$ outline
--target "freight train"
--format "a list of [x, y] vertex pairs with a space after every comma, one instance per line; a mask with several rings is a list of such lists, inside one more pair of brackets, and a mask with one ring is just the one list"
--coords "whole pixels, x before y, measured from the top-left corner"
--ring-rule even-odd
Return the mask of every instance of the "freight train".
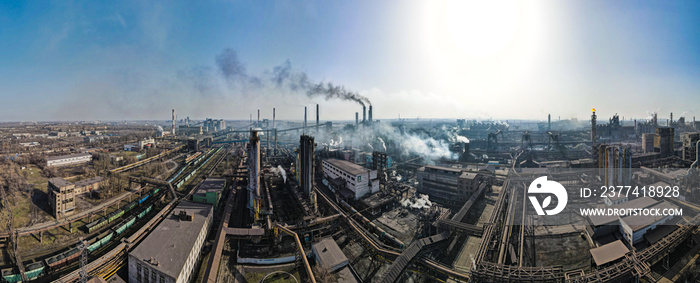
[[[28, 280], [34, 280], [46, 274], [56, 271], [65, 266], [77, 260], [81, 256], [79, 245], [68, 250], [56, 255], [47, 258], [42, 261], [33, 262], [25, 265], [25, 274]], [[107, 245], [113, 238], [125, 232], [128, 228], [132, 227], [136, 220], [145, 217], [153, 208], [153, 204], [145, 205], [137, 213], [123, 220], [110, 229], [109, 229], [86, 242], [88, 253], [93, 253], [101, 247]], [[108, 224], [115, 222], [126, 213], [134, 209], [142, 204], [151, 197], [155, 200], [160, 192], [160, 188], [156, 188], [146, 195], [103, 217], [85, 225], [86, 232], [91, 233], [96, 231]], [[6, 268], [1, 271], [2, 277], [0, 281], [10, 283], [22, 282], [21, 274], [14, 268]]]

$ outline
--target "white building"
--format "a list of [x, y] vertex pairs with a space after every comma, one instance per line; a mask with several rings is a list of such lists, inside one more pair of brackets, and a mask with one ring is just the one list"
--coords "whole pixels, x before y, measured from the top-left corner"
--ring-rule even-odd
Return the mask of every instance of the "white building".
[[371, 170], [348, 161], [337, 159], [327, 159], [323, 161], [323, 167], [324, 181], [333, 185], [329, 186], [333, 190], [339, 190], [342, 195], [344, 190], [345, 189], [351, 191], [355, 200], [359, 199], [368, 194], [379, 192], [379, 181], [376, 170]]
[[[663, 225], [675, 216], [669, 215], [639, 215], [628, 216], [620, 219], [620, 225], [619, 230], [625, 240], [631, 245], [641, 242], [644, 238], [644, 235], [649, 231], [653, 230], [659, 226]], [[678, 210], [677, 206], [666, 201], [663, 201], [651, 207], [648, 209], [662, 211], [665, 209]]]
[[88, 153], [78, 153], [80, 154], [75, 154], [60, 156], [51, 157], [47, 157], [47, 166], [61, 166], [79, 164], [88, 162], [92, 160], [92, 155]]
[[128, 254], [128, 282], [133, 283], [147, 282], [154, 283], [180, 283], [189, 282], [203, 245], [212, 222], [213, 205], [188, 202], [183, 201], [133, 250]]

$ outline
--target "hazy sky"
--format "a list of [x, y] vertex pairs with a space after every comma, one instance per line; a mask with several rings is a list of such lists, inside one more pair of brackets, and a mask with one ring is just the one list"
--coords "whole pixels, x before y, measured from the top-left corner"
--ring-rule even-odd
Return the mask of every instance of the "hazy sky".
[[361, 108], [353, 102], [309, 97], [288, 82], [276, 85], [275, 78], [285, 69], [293, 79], [305, 74], [310, 82], [331, 82], [363, 95], [373, 103], [377, 119], [402, 117], [441, 118], [545, 119], [549, 112], [554, 117], [587, 119], [593, 106], [603, 120], [618, 112], [621, 116], [643, 118], [659, 108], [659, 117], [700, 115], [700, 2], [692, 1], [342, 1], [184, 1], [175, 3], [156, 1], [119, 2], [103, 1], [2, 1], [0, 11], [0, 121], [35, 120], [58, 120], [169, 119], [171, 107], [176, 109], [178, 117], [246, 119], [260, 107], [264, 117], [269, 117], [274, 106], [280, 119], [302, 119], [303, 107], [321, 103], [321, 119], [352, 119]]

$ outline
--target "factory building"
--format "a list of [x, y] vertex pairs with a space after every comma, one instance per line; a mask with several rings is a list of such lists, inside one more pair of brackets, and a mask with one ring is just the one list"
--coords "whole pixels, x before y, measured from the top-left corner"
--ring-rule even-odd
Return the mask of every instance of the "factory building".
[[139, 151], [144, 149], [145, 148], [154, 148], [155, 146], [155, 141], [152, 137], [147, 139], [141, 140], [135, 143], [129, 144], [124, 145], [124, 150], [127, 151]]
[[212, 221], [213, 210], [211, 205], [188, 202], [181, 202], [136, 248], [128, 254], [128, 282], [132, 283], [149, 282], [163, 282], [172, 283], [189, 282], [198, 259]]
[[53, 211], [56, 218], [59, 219], [66, 216], [72, 215], [75, 211], [76, 206], [74, 196], [75, 198], [74, 188], [75, 190], [75, 185], [61, 178], [51, 178], [48, 183], [49, 193], [49, 204]]
[[[640, 242], [644, 239], [644, 235], [648, 232], [665, 223], [674, 217], [671, 215], [658, 215], [654, 216], [636, 215], [620, 218], [620, 226], [619, 230], [623, 237], [631, 246]], [[663, 201], [649, 208], [651, 209], [657, 209], [662, 212], [665, 209], [678, 209], [678, 207], [666, 201]]]
[[324, 182], [330, 184], [331, 189], [347, 198], [356, 200], [361, 198], [368, 194], [372, 194], [379, 191], [379, 181], [376, 170], [371, 170], [348, 161], [337, 159], [327, 159], [323, 161], [323, 168]]
[[49, 196], [49, 204], [52, 209], [54, 216], [58, 219], [73, 214], [76, 207], [75, 196], [82, 194], [91, 192], [98, 189], [104, 182], [103, 178], [99, 176], [92, 178], [83, 180], [72, 183], [61, 178], [52, 178], [48, 180]]
[[101, 176], [91, 178], [87, 179], [78, 181], [74, 183], [75, 187], [75, 195], [83, 194], [92, 192], [94, 190], [98, 190], [102, 184], [103, 184], [104, 180]]
[[298, 159], [299, 159], [297, 163], [299, 167], [297, 171], [300, 174], [297, 178], [301, 186], [302, 190], [306, 196], [310, 196], [313, 188], [315, 186], [314, 179], [315, 172], [314, 167], [314, 154], [315, 148], [314, 137], [306, 135], [302, 135], [300, 138], [300, 146]]
[[476, 173], [464, 171], [460, 169], [434, 166], [426, 166], [418, 169], [417, 175], [419, 184], [418, 188], [418, 192], [430, 196], [430, 200], [437, 202], [451, 208], [459, 208], [468, 200], [472, 193], [476, 191], [483, 180], [480, 175]]
[[655, 135], [651, 133], [643, 133], [642, 136], [642, 149], [643, 153], [650, 153], [654, 152], [654, 137]]
[[[591, 239], [603, 237], [619, 231], [623, 238], [630, 246], [632, 246], [642, 241], [646, 233], [664, 224], [674, 217], [671, 215], [664, 216], [642, 215], [632, 215], [621, 217], [609, 215], [603, 216], [588, 216], [588, 224], [585, 230], [587, 234]], [[647, 208], [651, 210], [678, 209], [678, 207], [666, 201], [658, 201], [651, 198], [638, 198], [633, 200], [610, 206], [609, 209], [618, 209], [622, 210], [629, 209], [642, 209]]]
[[200, 126], [180, 125], [178, 128], [178, 133], [182, 135], [188, 136], [197, 135], [202, 135], [203, 133], [203, 128], [204, 127]]
[[216, 208], [218, 203], [221, 196], [222, 191], [225, 186], [226, 180], [219, 178], [208, 178], [202, 182], [196, 192], [192, 196], [192, 201], [198, 203], [205, 203], [212, 204]]
[[662, 157], [668, 157], [674, 154], [674, 147], [673, 149], [674, 141], [674, 128], [670, 127], [658, 127], [656, 130], [656, 134], [654, 137], [654, 146], [655, 152], [659, 152]]
[[225, 129], [226, 127], [225, 121], [222, 119], [215, 119], [207, 118], [203, 123], [202, 131], [207, 132], [215, 132], [220, 131]]
[[90, 162], [92, 159], [92, 155], [88, 153], [77, 153], [79, 154], [63, 155], [64, 156], [47, 157], [47, 166], [63, 166], [79, 164]]
[[683, 137], [683, 141], [682, 158], [684, 161], [691, 162], [695, 162], [697, 155], [696, 151], [697, 149], [697, 144], [700, 139], [700, 133], [696, 132], [690, 133], [685, 133]]

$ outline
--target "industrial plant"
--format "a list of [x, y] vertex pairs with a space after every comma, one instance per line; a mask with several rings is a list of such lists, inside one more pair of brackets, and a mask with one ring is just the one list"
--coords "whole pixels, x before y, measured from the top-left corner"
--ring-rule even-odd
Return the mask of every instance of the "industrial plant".
[[[626, 119], [593, 109], [588, 120], [529, 120], [373, 120], [375, 108], [360, 96], [355, 96], [359, 110], [346, 121], [322, 120], [320, 103], [315, 105], [311, 122], [307, 107], [299, 108], [299, 119], [279, 120], [273, 108], [271, 117], [258, 116], [248, 121], [178, 118], [172, 108], [169, 120], [126, 123], [16, 123], [3, 125], [3, 159], [9, 179], [15, 171], [18, 185], [3, 187], [3, 282], [51, 281], [140, 282], [265, 282], [269, 280], [308, 282], [675, 282], [684, 278], [698, 278], [695, 262], [700, 246], [698, 147], [700, 122], [693, 117], [661, 120], [656, 112], [647, 119]], [[564, 186], [569, 199], [534, 205], [532, 186], [541, 176]], [[657, 210], [681, 212], [674, 215], [585, 215], [582, 209]], [[640, 193], [610, 194], [599, 190], [622, 187], [651, 190]], [[567, 208], [557, 215], [545, 215], [541, 209], [563, 201]]]

